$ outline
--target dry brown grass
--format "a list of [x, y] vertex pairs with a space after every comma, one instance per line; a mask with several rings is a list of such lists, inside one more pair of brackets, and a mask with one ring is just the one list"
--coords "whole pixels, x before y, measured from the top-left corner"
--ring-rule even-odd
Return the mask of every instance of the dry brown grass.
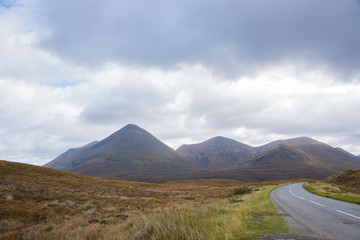
[[345, 186], [341, 185], [335, 185], [335, 184], [324, 181], [311, 181], [305, 184], [304, 183], [304, 188], [308, 191], [315, 194], [325, 197], [357, 204], [360, 204], [360, 192], [356, 191], [355, 192], [353, 188], [349, 188]]
[[353, 169], [335, 174], [328, 177], [323, 181], [310, 181], [307, 185], [322, 192], [330, 194], [341, 194], [349, 196], [360, 197], [360, 169]]
[[[206, 239], [208, 236], [200, 237], [202, 231], [211, 224], [218, 224], [225, 226], [215, 231], [228, 231], [227, 226], [231, 221], [236, 228], [243, 229], [248, 223], [241, 219], [242, 211], [249, 206], [245, 199], [250, 196], [234, 197], [232, 192], [235, 187], [248, 186], [253, 188], [255, 196], [271, 183], [258, 184], [246, 184], [240, 181], [228, 180], [206, 180], [171, 182], [163, 184], [153, 184], [125, 181], [117, 179], [111, 179], [95, 178], [77, 174], [23, 164], [0, 161], [0, 239], [159, 239], [156, 234], [152, 233], [153, 229], [162, 229], [174, 235], [174, 231], [179, 231], [179, 226], [163, 225], [167, 222], [179, 222], [181, 230], [183, 227], [188, 237], [182, 239]], [[191, 228], [187, 221], [197, 221], [202, 218], [205, 223], [196, 230]], [[210, 217], [213, 222], [209, 223], [203, 219]], [[228, 219], [221, 219], [229, 212]], [[233, 232], [228, 236], [235, 236]], [[156, 228], [156, 223], [161, 224]], [[239, 201], [240, 198], [246, 202]]]
[[345, 195], [360, 197], [360, 193], [355, 193], [351, 191], [348, 191], [345, 187], [338, 185], [333, 184], [323, 181], [312, 181], [308, 183], [307, 184], [307, 185], [323, 192], [328, 193], [332, 193], [347, 194]]
[[358, 193], [360, 193], [360, 169], [352, 169], [336, 174], [334, 174], [325, 179], [325, 182], [330, 183], [336, 185], [349, 192]]

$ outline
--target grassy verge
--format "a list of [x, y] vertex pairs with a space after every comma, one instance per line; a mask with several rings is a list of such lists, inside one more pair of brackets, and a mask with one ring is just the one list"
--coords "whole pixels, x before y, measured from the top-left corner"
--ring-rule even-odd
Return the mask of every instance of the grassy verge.
[[304, 184], [303, 187], [308, 191], [314, 194], [325, 197], [330, 198], [337, 200], [343, 201], [356, 204], [360, 204], [360, 197], [356, 196], [352, 196], [347, 194], [337, 193], [329, 192], [329, 188], [322, 191], [316, 188], [316, 184], [315, 186], [310, 186], [310, 184]]

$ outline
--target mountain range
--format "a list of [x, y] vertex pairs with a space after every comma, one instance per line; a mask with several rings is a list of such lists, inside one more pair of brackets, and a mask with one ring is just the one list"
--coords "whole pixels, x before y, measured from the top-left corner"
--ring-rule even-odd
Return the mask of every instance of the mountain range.
[[182, 145], [176, 151], [192, 161], [201, 167], [214, 170], [221, 168], [225, 168], [233, 166], [237, 164], [245, 163], [247, 161], [273, 149], [280, 145], [296, 146], [301, 145], [313, 144], [319, 142], [307, 137], [302, 137], [285, 140], [279, 140], [257, 147], [253, 147], [236, 141], [231, 139], [218, 136], [198, 144]]
[[138, 181], [153, 182], [161, 182], [175, 180], [221, 178], [248, 181], [259, 181], [280, 179], [307, 178], [319, 179], [324, 178], [334, 173], [349, 169], [360, 168], [360, 158], [342, 149], [336, 148], [307, 137], [302, 137], [285, 140], [279, 140], [257, 147], [253, 147], [229, 138], [218, 136], [197, 144], [188, 144], [180, 146], [176, 151], [169, 147], [145, 130], [133, 124], [129, 124], [101, 141], [94, 141], [82, 147], [70, 149], [45, 165], [47, 167], [99, 177], [112, 177]]

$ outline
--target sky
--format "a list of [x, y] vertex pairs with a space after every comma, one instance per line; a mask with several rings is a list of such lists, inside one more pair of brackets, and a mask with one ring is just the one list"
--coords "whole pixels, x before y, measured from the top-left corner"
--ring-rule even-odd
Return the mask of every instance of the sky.
[[185, 0], [181, 1], [163, 0], [140, 1], [136, 0], [51, 0], [0, 0], [0, 159], [42, 165], [53, 159], [70, 148], [79, 147], [96, 140], [100, 140], [130, 123], [140, 126], [174, 149], [181, 145], [201, 142], [216, 136], [224, 136], [252, 146], [259, 146], [275, 140], [307, 136], [360, 156], [360, 1], [352, 0], [241, 0]]

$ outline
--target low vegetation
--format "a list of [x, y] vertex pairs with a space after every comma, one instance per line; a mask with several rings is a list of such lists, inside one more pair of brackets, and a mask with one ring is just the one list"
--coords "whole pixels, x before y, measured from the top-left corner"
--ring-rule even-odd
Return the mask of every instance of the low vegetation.
[[[114, 179], [95, 178], [51, 169], [22, 164], [0, 161], [0, 239], [110, 239], [256, 239], [266, 233], [287, 232], [287, 227], [282, 216], [278, 214], [277, 209], [271, 202], [269, 198], [270, 191], [277, 186], [273, 183], [249, 184], [231, 180], [205, 180], [173, 182], [162, 184], [151, 184], [125, 181]], [[233, 189], [246, 187], [255, 190], [243, 195], [234, 195]]]
[[340, 186], [346, 190], [346, 191], [356, 193], [360, 193], [360, 169], [352, 169], [336, 174], [334, 174], [325, 179], [325, 182]]
[[234, 188], [233, 190], [233, 194], [236, 195], [250, 194], [252, 192], [252, 188], [251, 188], [247, 186], [241, 186], [243, 187]]
[[325, 197], [357, 204], [360, 204], [360, 170], [348, 170], [341, 173], [335, 174], [330, 176], [323, 181], [312, 181], [306, 184], [304, 184], [304, 188], [308, 191], [315, 194]]

